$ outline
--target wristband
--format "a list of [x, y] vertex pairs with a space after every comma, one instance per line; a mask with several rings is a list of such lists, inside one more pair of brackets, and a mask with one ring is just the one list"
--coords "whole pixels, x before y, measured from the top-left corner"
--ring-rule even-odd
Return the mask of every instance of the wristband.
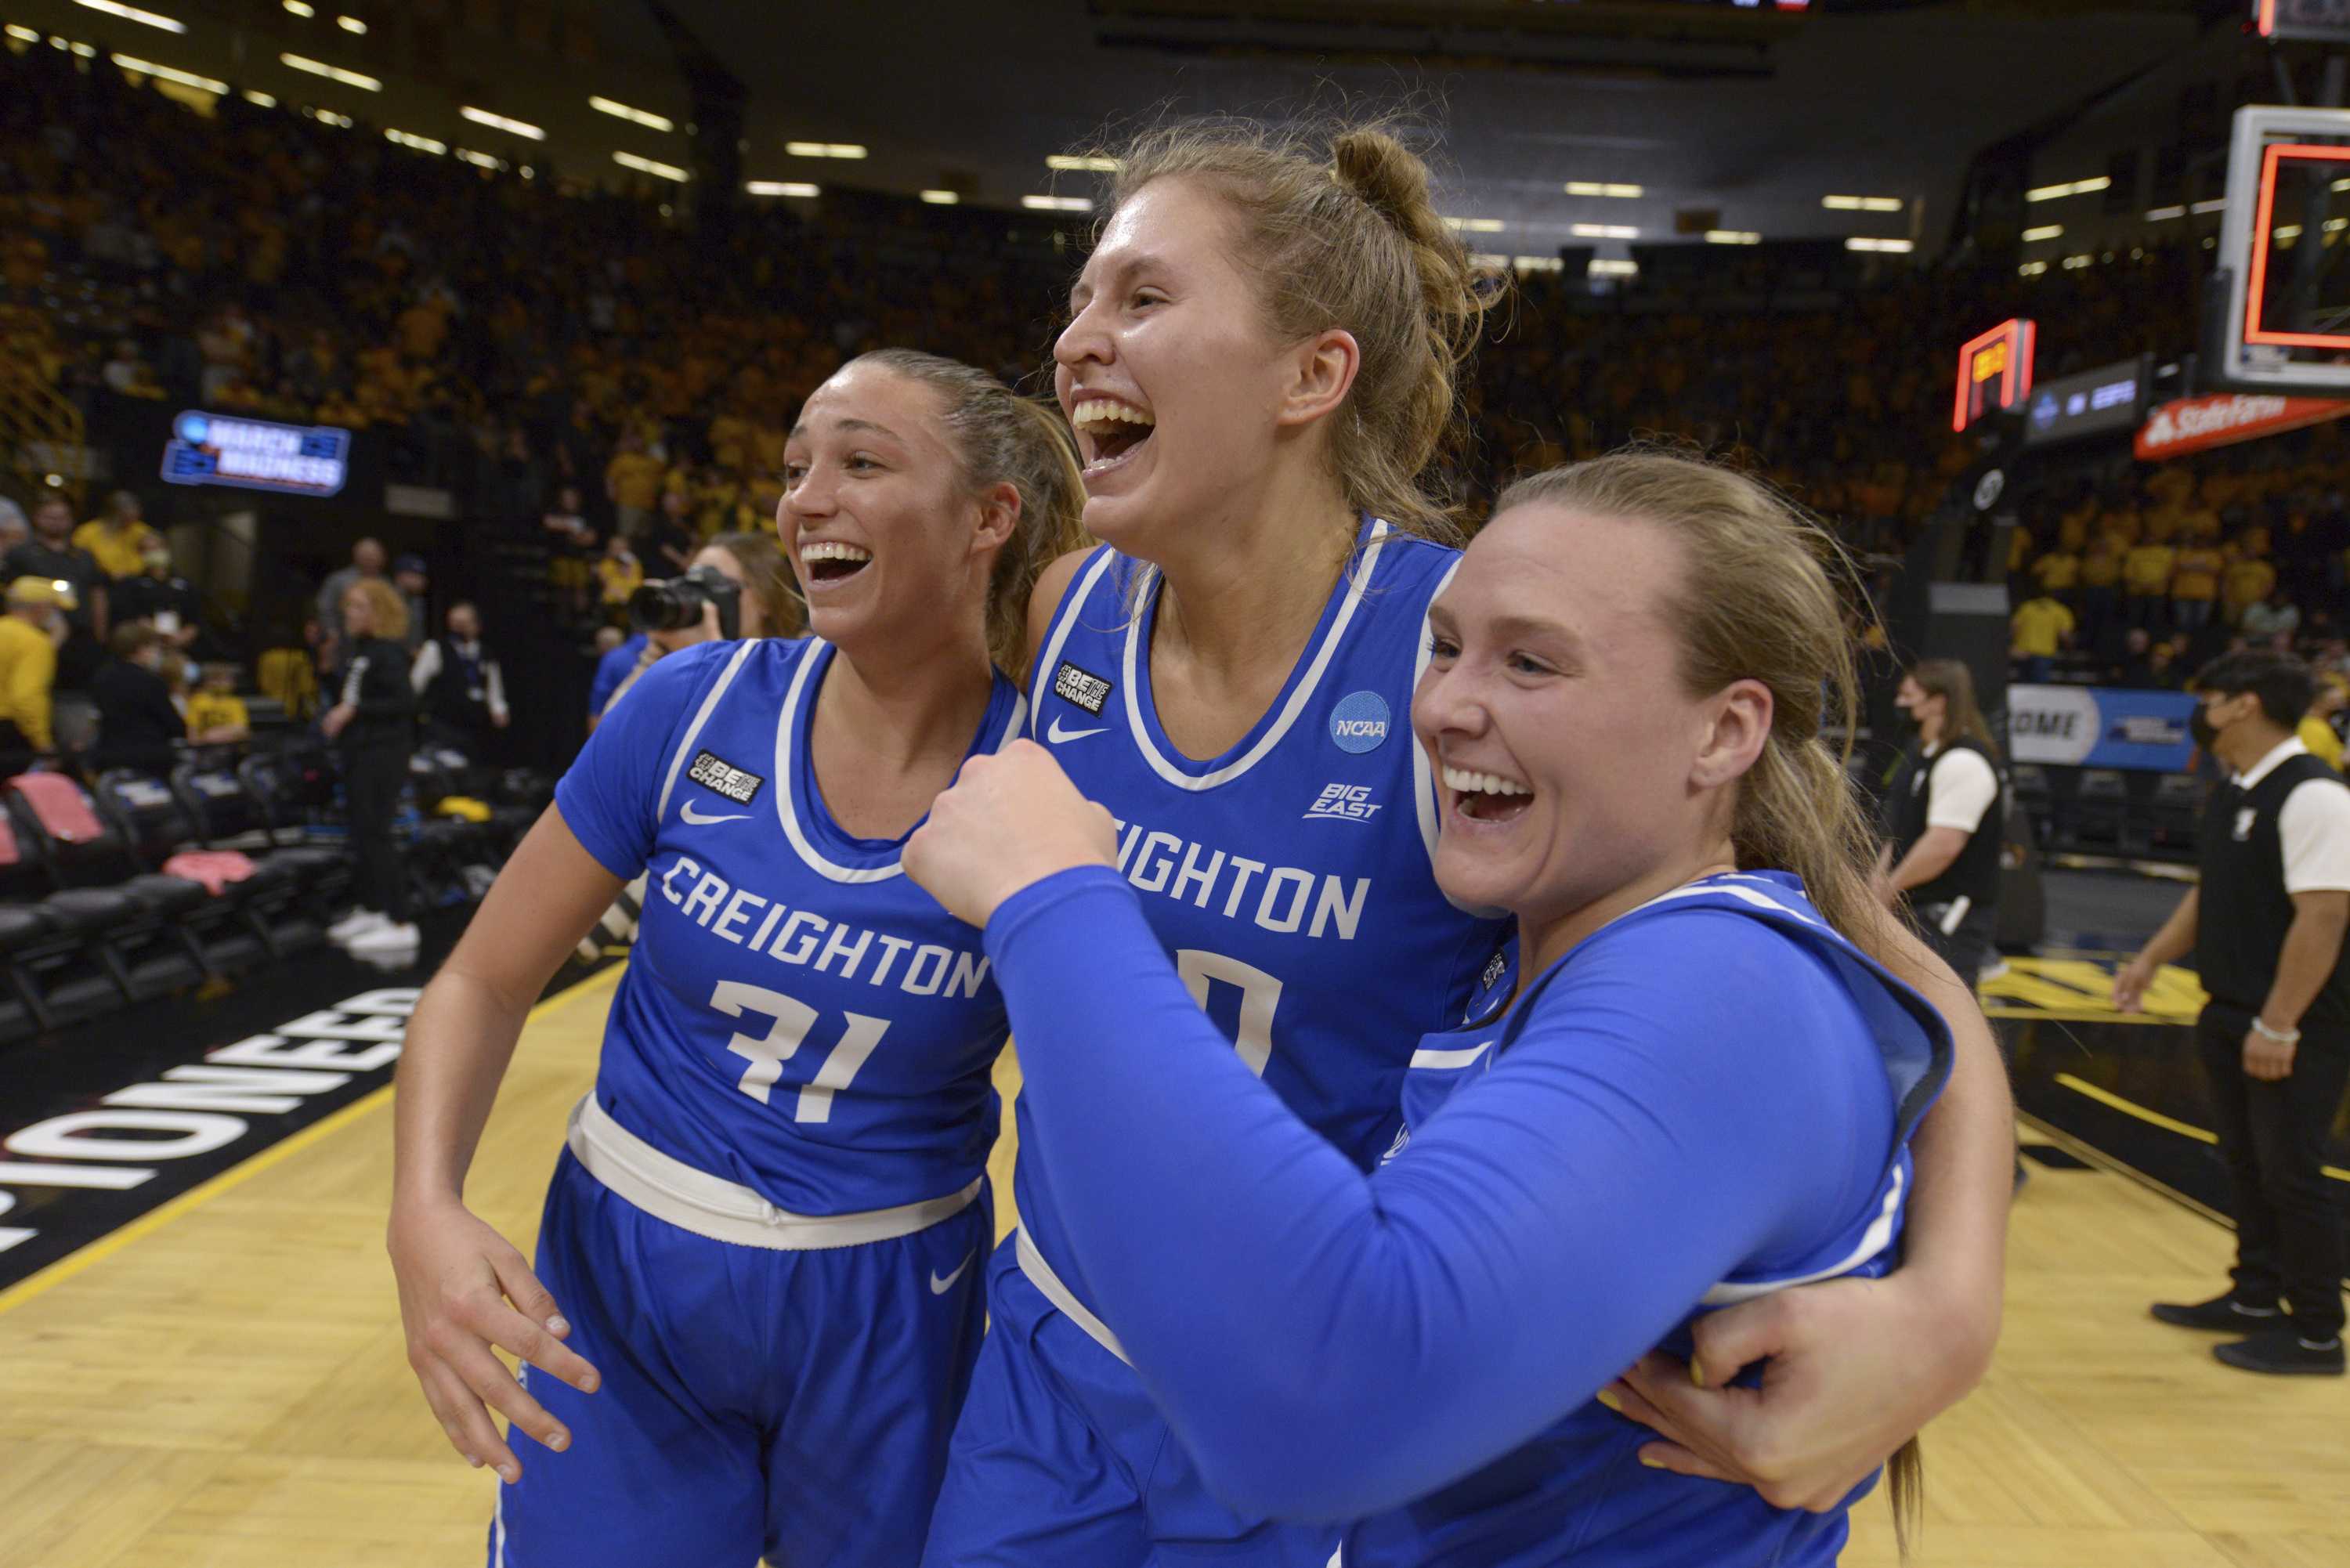
[[2282, 1045], [2295, 1045], [2301, 1037], [2301, 1032], [2297, 1029], [2281, 1032], [2271, 1030], [2259, 1016], [2254, 1015], [2251, 1024], [2253, 1031], [2272, 1044]]

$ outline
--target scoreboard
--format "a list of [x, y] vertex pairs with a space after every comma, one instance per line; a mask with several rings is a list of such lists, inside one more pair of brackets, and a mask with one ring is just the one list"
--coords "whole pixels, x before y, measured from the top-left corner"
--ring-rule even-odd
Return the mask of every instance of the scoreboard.
[[2022, 404], [2032, 389], [2034, 324], [2024, 318], [2012, 318], [1969, 340], [1959, 351], [1952, 430], [1961, 432], [1987, 415]]

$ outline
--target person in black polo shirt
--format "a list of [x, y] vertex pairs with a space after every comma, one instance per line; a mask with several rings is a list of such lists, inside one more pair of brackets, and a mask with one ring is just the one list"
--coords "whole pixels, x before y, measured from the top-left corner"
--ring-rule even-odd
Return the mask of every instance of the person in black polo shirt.
[[2135, 1011], [2160, 965], [2192, 952], [2208, 1000], [2197, 1023], [2198, 1044], [2212, 1084], [2220, 1149], [2230, 1174], [2238, 1253], [2230, 1290], [2208, 1302], [2152, 1306], [2156, 1318], [2178, 1326], [2246, 1334], [2213, 1350], [2222, 1363], [2252, 1372], [2343, 1375], [2345, 1231], [2323, 1170], [2325, 1139], [2350, 1075], [2350, 971], [2343, 940], [2350, 917], [2350, 786], [2307, 751], [2293, 733], [2314, 692], [2310, 670], [2293, 656], [2249, 649], [2216, 659], [2195, 678], [2201, 706], [2192, 721], [2199, 742], [2231, 772], [2230, 781], [2213, 792], [2198, 835], [2201, 880], [2115, 981], [2116, 1005]]
[[426, 723], [425, 744], [457, 750], [475, 763], [488, 763], [494, 755], [495, 732], [507, 727], [510, 718], [500, 666], [482, 641], [478, 611], [471, 602], [462, 600], [450, 607], [446, 617], [447, 635], [426, 640], [411, 667], [411, 678]]
[[1926, 940], [1970, 985], [1992, 961], [2005, 820], [1997, 746], [1977, 704], [1970, 673], [1963, 662], [1928, 659], [1903, 677], [1895, 703], [1918, 731], [1918, 741], [1907, 750], [1885, 800], [1886, 846], [1880, 857], [1880, 893], [1891, 907], [1908, 898]]

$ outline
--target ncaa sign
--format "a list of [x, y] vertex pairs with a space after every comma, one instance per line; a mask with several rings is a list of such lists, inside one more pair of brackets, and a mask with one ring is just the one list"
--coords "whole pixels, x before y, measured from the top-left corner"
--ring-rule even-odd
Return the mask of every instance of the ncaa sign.
[[1390, 719], [1388, 704], [1378, 693], [1365, 689], [1347, 695], [1335, 705], [1331, 712], [1330, 729], [1333, 741], [1344, 751], [1357, 754], [1367, 753], [1381, 746], [1388, 735]]

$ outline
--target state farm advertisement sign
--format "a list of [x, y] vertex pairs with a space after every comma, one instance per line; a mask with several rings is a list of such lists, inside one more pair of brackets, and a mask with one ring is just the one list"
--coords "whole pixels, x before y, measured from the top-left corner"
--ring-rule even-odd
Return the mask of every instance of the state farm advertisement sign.
[[2350, 401], [2268, 395], [2219, 394], [2170, 401], [2158, 408], [2135, 437], [2134, 451], [2139, 460], [2157, 461], [2222, 445], [2255, 439], [2328, 421], [2350, 413]]

